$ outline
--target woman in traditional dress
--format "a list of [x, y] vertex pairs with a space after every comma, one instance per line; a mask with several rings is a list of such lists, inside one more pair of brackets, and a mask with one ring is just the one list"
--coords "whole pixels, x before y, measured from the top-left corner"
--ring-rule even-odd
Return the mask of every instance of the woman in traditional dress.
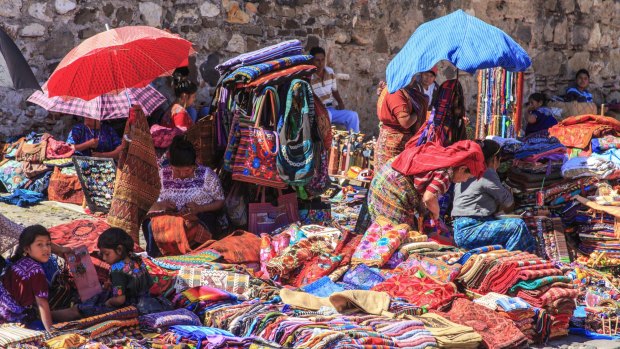
[[375, 170], [379, 170], [384, 164], [395, 156], [399, 155], [404, 149], [406, 144], [416, 133], [426, 120], [427, 108], [430, 102], [425, 94], [414, 87], [414, 79], [410, 85], [393, 93], [389, 93], [384, 84], [380, 85], [381, 90], [379, 94], [377, 105], [377, 115], [380, 122], [380, 130], [378, 139], [375, 146]]
[[547, 130], [558, 123], [555, 117], [554, 117], [550, 108], [545, 107], [546, 101], [546, 96], [542, 93], [533, 93], [528, 100], [528, 108], [527, 125], [525, 131], [525, 135], [527, 136], [534, 133]]
[[398, 156], [391, 160], [378, 170], [371, 183], [368, 201], [368, 209], [372, 220], [380, 216], [390, 217], [396, 223], [406, 223], [413, 227], [417, 226], [418, 217], [424, 216], [428, 212], [433, 219], [438, 219], [440, 214], [438, 198], [447, 191], [451, 183], [464, 182], [473, 176], [477, 177], [481, 176], [485, 168], [483, 155], [479, 145], [471, 141], [460, 141], [446, 148], [434, 142], [427, 143], [418, 147], [413, 146], [407, 148]]
[[186, 129], [193, 125], [193, 121], [187, 109], [193, 105], [195, 101], [198, 88], [196, 84], [184, 77], [175, 75], [173, 84], [176, 100], [172, 107], [170, 114], [170, 125], [164, 125], [167, 126]]
[[122, 142], [121, 138], [111, 126], [94, 119], [88, 118], [84, 118], [82, 123], [74, 125], [67, 139], [67, 143], [74, 145], [77, 154], [80, 155], [107, 158], [117, 158], [122, 148]]
[[497, 142], [490, 140], [480, 142], [487, 168], [482, 178], [469, 180], [455, 185], [455, 194], [452, 211], [455, 243], [460, 247], [470, 249], [491, 245], [498, 244], [509, 250], [533, 251], [535, 244], [535, 240], [528, 230], [524, 221], [519, 218], [497, 219], [493, 216], [501, 209], [508, 209], [513, 206], [514, 201], [512, 193], [503, 186], [496, 171], [500, 164], [499, 155], [501, 148]]
[[[159, 256], [161, 252], [156, 244], [157, 236], [167, 233], [164, 231], [158, 231], [167, 217], [174, 218], [181, 216], [189, 223], [198, 223], [207, 231], [199, 236], [187, 236], [191, 245], [203, 243], [213, 237], [217, 237], [220, 232], [217, 222], [217, 213], [224, 207], [224, 193], [219, 178], [210, 168], [196, 164], [196, 153], [193, 145], [182, 136], [176, 136], [170, 146], [169, 153], [169, 165], [162, 168], [160, 172], [162, 186], [159, 198], [150, 210], [149, 215], [157, 215], [158, 224], [153, 224], [153, 220], [146, 221], [143, 227], [147, 243], [147, 251], [150, 256]], [[188, 230], [173, 233], [188, 233]]]

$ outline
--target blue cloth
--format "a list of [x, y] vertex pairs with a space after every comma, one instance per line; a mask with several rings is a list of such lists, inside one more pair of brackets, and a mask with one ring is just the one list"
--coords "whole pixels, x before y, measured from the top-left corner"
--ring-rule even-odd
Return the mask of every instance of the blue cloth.
[[462, 11], [458, 10], [448, 15], [425, 23], [418, 27], [402, 49], [387, 66], [386, 75], [389, 92], [393, 93], [409, 84], [416, 73], [428, 71], [438, 62], [442, 60], [447, 60], [460, 69], [472, 74], [479, 69], [502, 67], [510, 71], [525, 71], [531, 64], [531, 60], [526, 51], [508, 35], [498, 28], [488, 24], [481, 20]]
[[330, 118], [331, 122], [334, 124], [342, 125], [346, 127], [347, 131], [351, 130], [356, 133], [358, 133], [360, 129], [359, 126], [359, 117], [357, 112], [350, 110], [338, 110], [334, 108], [327, 108]]
[[329, 278], [329, 277], [325, 276], [307, 285], [306, 285], [301, 288], [303, 291], [318, 297], [329, 297], [332, 293], [344, 291], [345, 288], [335, 283]]
[[193, 106], [189, 106], [185, 108], [185, 109], [189, 115], [193, 123], [197, 123], [196, 122], [198, 118], [198, 113], [195, 107]]
[[[121, 139], [114, 129], [110, 126], [106, 124], [101, 124], [99, 130], [92, 130], [82, 123], [77, 123], [72, 129], [67, 139], [67, 143], [70, 144], [78, 145], [97, 137], [98, 137], [99, 142], [95, 152], [110, 152], [117, 148], [121, 143]], [[86, 156], [91, 156], [92, 150], [88, 149], [77, 153]]]
[[585, 103], [592, 103], [593, 99], [592, 95], [588, 90], [584, 90], [582, 91], [575, 87], [571, 87], [566, 90], [566, 94], [564, 98], [564, 100], [568, 102], [575, 101]]
[[539, 108], [536, 110], [532, 110], [534, 111], [530, 112], [536, 116], [536, 123], [528, 123], [525, 130], [525, 134], [527, 135], [544, 130], [546, 130], [550, 128], [558, 123], [554, 116], [549, 113], [543, 108]]
[[533, 237], [529, 232], [526, 223], [521, 219], [517, 218], [513, 218], [497, 220], [492, 217], [458, 217], [453, 221], [454, 233], [454, 238], [458, 247], [472, 249], [489, 245], [501, 245], [506, 249], [512, 251], [518, 250], [525, 251], [534, 251], [536, 242]]
[[60, 268], [58, 262], [58, 258], [56, 255], [52, 254], [49, 259], [46, 263], [41, 263], [41, 265], [45, 273], [47, 281], [51, 285], [52, 282], [55, 276], [60, 272]]
[[16, 189], [9, 195], [0, 197], [0, 202], [2, 202], [20, 207], [26, 207], [34, 205], [39, 203], [44, 199], [44, 195], [41, 193], [33, 191], [22, 189]]
[[514, 311], [519, 310], [526, 310], [532, 307], [526, 302], [522, 299], [518, 297], [512, 297], [510, 298], [502, 298], [497, 300], [496, 303], [499, 306], [506, 312]]

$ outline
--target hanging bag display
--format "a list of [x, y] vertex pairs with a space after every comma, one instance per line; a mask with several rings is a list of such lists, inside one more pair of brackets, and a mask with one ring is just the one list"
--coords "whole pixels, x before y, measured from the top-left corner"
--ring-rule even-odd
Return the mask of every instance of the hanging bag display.
[[215, 167], [215, 119], [213, 115], [208, 115], [198, 121], [193, 126], [189, 128], [186, 134], [186, 139], [193, 144], [196, 151], [196, 159], [197, 163], [204, 166]]
[[295, 222], [299, 220], [298, 206], [296, 194], [294, 193], [283, 195], [279, 190], [278, 204], [276, 205], [265, 201], [265, 188], [261, 187], [258, 194], [261, 195], [261, 201], [258, 203], [253, 203], [249, 204], [248, 230], [257, 235], [264, 234], [270, 234], [275, 230], [279, 228]]
[[288, 91], [285, 114], [282, 121], [278, 126], [278, 132], [281, 144], [279, 150], [277, 158], [277, 167], [281, 178], [287, 183], [293, 186], [304, 186], [314, 177], [315, 151], [311, 132], [311, 125], [314, 120], [314, 101], [312, 91], [310, 84], [302, 80], [293, 80]]
[[233, 167], [235, 163], [241, 139], [241, 131], [242, 127], [250, 126], [254, 123], [256, 115], [253, 112], [252, 115], [248, 116], [246, 111], [243, 109], [239, 100], [242, 97], [239, 93], [236, 98], [237, 100], [233, 108], [234, 109], [225, 152], [224, 157], [223, 170], [230, 172], [233, 172]]
[[263, 127], [260, 127], [266, 105], [270, 105], [271, 121], [276, 125], [278, 112], [278, 104], [277, 91], [272, 87], [267, 87], [263, 91], [257, 98], [254, 104], [254, 109], [253, 116], [256, 121], [253, 127], [240, 127], [241, 138], [235, 159], [232, 178], [236, 181], [246, 182], [269, 187], [283, 189], [288, 186], [282, 179], [278, 173], [276, 162], [279, 146], [279, 138], [276, 132], [267, 130]]

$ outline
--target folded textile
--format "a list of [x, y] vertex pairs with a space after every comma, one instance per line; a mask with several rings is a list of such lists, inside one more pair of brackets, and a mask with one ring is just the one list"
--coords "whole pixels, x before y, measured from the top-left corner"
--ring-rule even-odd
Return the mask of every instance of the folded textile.
[[34, 342], [35, 341], [44, 339], [45, 334], [44, 332], [27, 329], [19, 325], [15, 324], [2, 324], [0, 327], [0, 347], [8, 347], [12, 345], [16, 345], [22, 343]]
[[510, 298], [499, 299], [496, 301], [497, 305], [501, 307], [505, 312], [509, 312], [526, 310], [530, 308], [530, 305], [523, 300], [517, 297], [508, 297]]
[[548, 276], [541, 278], [533, 280], [525, 280], [519, 282], [509, 289], [509, 293], [514, 293], [520, 289], [533, 290], [549, 284], [557, 282], [568, 283], [572, 282], [572, 278], [565, 276], [561, 276], [555, 275], [557, 276]]
[[567, 161], [562, 167], [562, 175], [566, 178], [592, 177], [603, 178], [608, 178], [616, 171], [620, 169], [612, 162], [596, 157], [576, 157]]
[[209, 249], [198, 252], [176, 256], [170, 256], [154, 258], [149, 257], [153, 263], [163, 268], [171, 270], [180, 270], [184, 267], [204, 266], [206, 264], [217, 260], [222, 256], [217, 251]]
[[301, 290], [318, 297], [328, 297], [332, 294], [336, 292], [340, 292], [346, 290], [342, 287], [331, 280], [328, 276], [324, 276], [310, 284], [303, 286]]
[[516, 296], [521, 298], [533, 306], [541, 308], [546, 306], [561, 298], [576, 299], [580, 291], [576, 289], [572, 289], [553, 287], [539, 297], [533, 297], [523, 290], [519, 290], [516, 295]]
[[473, 349], [478, 348], [482, 340], [482, 336], [471, 327], [452, 322], [438, 314], [431, 313], [427, 313], [420, 316], [419, 319], [424, 323], [425, 327], [435, 338], [440, 348], [446, 348], [465, 349], [469, 348]]
[[289, 40], [257, 50], [239, 55], [224, 62], [216, 66], [216, 69], [222, 74], [231, 68], [238, 65], [249, 65], [276, 59], [279, 58], [288, 56], [301, 54], [303, 50], [301, 42], [298, 40]]
[[378, 272], [369, 267], [365, 264], [358, 264], [358, 265], [350, 269], [344, 274], [343, 279], [343, 283], [347, 284], [351, 286], [355, 289], [369, 290], [373, 287], [381, 282], [385, 281], [385, 278]]
[[245, 84], [250, 82], [265, 74], [281, 69], [300, 64], [305, 64], [311, 62], [313, 58], [311, 55], [296, 55], [281, 58], [266, 62], [248, 66], [241, 67], [230, 73], [221, 83], [225, 85], [237, 83]]
[[180, 325], [188, 325], [201, 326], [201, 322], [197, 315], [186, 309], [182, 308], [169, 311], [144, 315], [139, 317], [140, 325], [151, 331], [160, 332], [171, 326]]
[[137, 320], [139, 314], [138, 309], [134, 306], [130, 306], [118, 309], [111, 312], [78, 320], [67, 322], [54, 324], [53, 328], [58, 331], [68, 331], [80, 329], [85, 329], [100, 323], [108, 321], [117, 320], [123, 320], [136, 318]]
[[284, 288], [280, 290], [280, 296], [283, 303], [291, 305], [300, 308], [312, 310], [318, 310], [323, 307], [333, 307], [340, 313], [344, 313], [352, 310], [363, 311], [369, 314], [378, 315], [390, 315], [389, 310], [390, 297], [387, 293], [361, 290], [349, 290], [333, 293], [329, 298], [323, 297], [317, 297], [304, 292], [292, 291]]
[[179, 342], [181, 338], [187, 338], [185, 339], [195, 340], [197, 343], [196, 349], [200, 349], [202, 346], [202, 342], [209, 337], [216, 336], [235, 337], [231, 332], [217, 328], [212, 327], [196, 326], [179, 325], [177, 326], [171, 326], [170, 331], [176, 335], [178, 339], [177, 342]]
[[549, 129], [549, 135], [557, 138], [566, 146], [584, 149], [590, 145], [592, 138], [597, 138], [606, 135], [616, 135], [620, 130], [620, 121], [610, 117], [594, 115], [580, 115], [568, 117]]
[[316, 67], [314, 65], [302, 64], [276, 71], [263, 75], [251, 82], [241, 85], [245, 88], [250, 88], [259, 89], [265, 86], [272, 86], [279, 85], [292, 80], [299, 78], [307, 77], [311, 75], [316, 71]]

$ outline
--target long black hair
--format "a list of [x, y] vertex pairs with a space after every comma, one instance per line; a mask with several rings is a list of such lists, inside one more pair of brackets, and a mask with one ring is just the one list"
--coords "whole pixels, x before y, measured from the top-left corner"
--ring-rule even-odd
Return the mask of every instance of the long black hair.
[[97, 246], [100, 250], [102, 248], [111, 249], [115, 251], [120, 252], [121, 259], [124, 259], [128, 257], [140, 261], [140, 259], [135, 256], [134, 251], [134, 241], [131, 237], [125, 230], [118, 228], [108, 228], [99, 236]]
[[499, 143], [495, 141], [487, 139], [479, 141], [478, 142], [482, 150], [484, 158], [485, 158], [485, 162], [488, 162], [492, 160], [499, 155], [501, 147]]
[[537, 92], [532, 94], [529, 97], [529, 99], [534, 100], [538, 102], [542, 103], [543, 107], [547, 102], [547, 99], [544, 93]]
[[170, 165], [175, 167], [179, 167], [196, 166], [196, 151], [192, 143], [187, 140], [184, 135], [178, 135], [174, 137], [172, 142], [169, 148], [169, 157]]
[[174, 75], [173, 78], [173, 87], [175, 94], [176, 98], [180, 98], [184, 94], [191, 95], [197, 92], [198, 88], [196, 84], [185, 77], [180, 75]]
[[26, 247], [32, 245], [38, 236], [45, 236], [51, 239], [51, 236], [47, 229], [41, 225], [33, 225], [25, 228], [22, 232], [19, 237], [17, 249], [13, 255], [10, 260], [13, 264], [23, 257], [25, 252]]

